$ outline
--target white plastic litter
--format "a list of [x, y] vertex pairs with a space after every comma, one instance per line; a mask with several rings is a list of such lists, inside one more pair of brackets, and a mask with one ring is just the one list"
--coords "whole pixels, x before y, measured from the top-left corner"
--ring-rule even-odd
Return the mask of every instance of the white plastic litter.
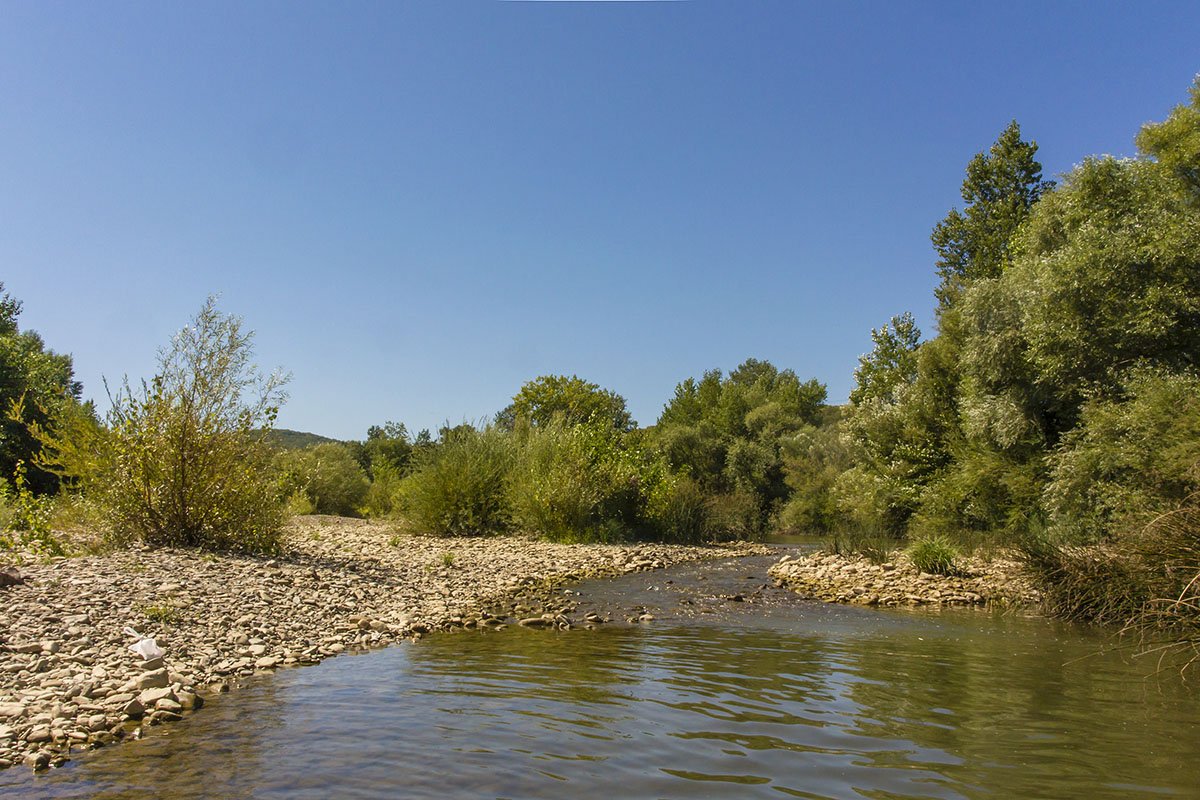
[[137, 631], [130, 627], [126, 627], [123, 632], [139, 640], [128, 647], [131, 651], [138, 654], [145, 660], [150, 660], [164, 656], [164, 651], [158, 646], [153, 638], [144, 637]]

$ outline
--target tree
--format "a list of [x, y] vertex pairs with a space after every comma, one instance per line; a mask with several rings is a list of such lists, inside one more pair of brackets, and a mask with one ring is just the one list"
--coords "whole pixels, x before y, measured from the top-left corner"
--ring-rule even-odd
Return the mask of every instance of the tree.
[[413, 445], [406, 427], [403, 423], [388, 421], [382, 426], [373, 425], [368, 429], [366, 442], [364, 448], [372, 475], [378, 467], [384, 466], [402, 474], [408, 467], [413, 454]]
[[937, 271], [942, 281], [936, 291], [940, 310], [953, 305], [964, 285], [979, 279], [998, 277], [1010, 260], [1010, 241], [1040, 196], [1054, 185], [1052, 181], [1043, 181], [1041, 164], [1035, 159], [1038, 144], [1022, 140], [1019, 124], [1014, 120], [1005, 129], [987, 153], [977, 153], [967, 165], [967, 176], [962, 186], [962, 197], [966, 205], [964, 211], [953, 210], [935, 227], [931, 238], [938, 253]]
[[536, 426], [549, 424], [553, 419], [560, 419], [567, 424], [580, 424], [593, 420], [602, 421], [621, 431], [630, 431], [636, 426], [626, 407], [626, 401], [620, 395], [573, 375], [569, 377], [550, 375], [539, 377], [524, 384], [513, 400], [510, 413], [501, 411], [501, 418], [525, 419]]
[[1136, 142], [1140, 151], [1174, 173], [1178, 181], [1186, 188], [1192, 202], [1200, 205], [1200, 76], [1198, 74], [1190, 90], [1191, 104], [1177, 106], [1163, 123], [1148, 123], [1138, 135]]
[[849, 395], [851, 403], [858, 405], [871, 398], [895, 402], [897, 388], [914, 382], [917, 374], [917, 350], [920, 343], [921, 333], [911, 313], [906, 311], [901, 315], [892, 317], [889, 323], [871, 332], [874, 348], [871, 354], [860, 357], [859, 365], [854, 374], [856, 385]]
[[277, 373], [264, 377], [252, 363], [252, 334], [243, 330], [241, 318], [221, 314], [211, 296], [189, 326], [183, 328], [159, 354], [157, 376], [136, 390], [127, 381], [112, 399], [103, 475], [91, 482], [117, 535], [138, 537], [152, 545], [193, 546], [245, 550], [275, 549], [282, 522], [282, 508], [272, 470], [266, 436], [285, 397], [282, 388], [287, 378]]
[[[1009, 124], [989, 150], [971, 158], [962, 187], [964, 210], [954, 209], [935, 226], [931, 238], [938, 255], [936, 270], [942, 281], [937, 288], [939, 335], [923, 344], [911, 315], [904, 314], [873, 333], [874, 351], [860, 359], [846, 430], [858, 445], [863, 460], [838, 481], [843, 509], [863, 524], [880, 527], [894, 534], [902, 533], [921, 510], [936, 507], [940, 516], [958, 514], [958, 509], [979, 508], [977, 489], [988, 481], [957, 478], [952, 487], [956, 454], [969, 459], [982, 452], [967, 445], [959, 417], [964, 413], [962, 353], [967, 332], [980, 318], [964, 321], [964, 297], [981, 285], [995, 282], [1012, 265], [1012, 240], [1039, 198], [1054, 185], [1041, 179], [1041, 166], [1035, 159], [1037, 144], [1022, 140], [1018, 123]], [[964, 474], [996, 476], [994, 464]], [[1012, 339], [1007, 329], [991, 345]]]
[[30, 430], [31, 426], [44, 429], [53, 427], [53, 419], [68, 405], [77, 405], [83, 388], [74, 378], [71, 356], [48, 351], [41, 337], [34, 331], [19, 331], [18, 319], [23, 305], [4, 291], [4, 285], [0, 281], [0, 478], [11, 478], [19, 462], [27, 464], [27, 480], [31, 489], [38, 493], [54, 492], [58, 486], [58, 476], [38, 467], [41, 445]]
[[742, 536], [759, 531], [773, 510], [791, 492], [785, 480], [780, 445], [788, 437], [819, 420], [826, 396], [826, 387], [814, 379], [802, 382], [791, 370], [779, 370], [767, 360], [747, 359], [725, 378], [720, 370], [708, 370], [699, 381], [690, 378], [677, 385], [673, 399], [666, 405], [651, 435], [653, 445], [664, 454], [671, 468], [688, 473], [710, 498], [710, 523], [737, 528]]

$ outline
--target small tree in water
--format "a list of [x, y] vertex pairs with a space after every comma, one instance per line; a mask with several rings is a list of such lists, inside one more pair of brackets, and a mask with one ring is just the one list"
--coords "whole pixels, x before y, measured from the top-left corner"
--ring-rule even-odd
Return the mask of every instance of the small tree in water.
[[252, 362], [252, 332], [243, 331], [241, 318], [220, 313], [211, 296], [189, 326], [181, 330], [158, 356], [159, 371], [150, 383], [133, 390], [127, 378], [112, 401], [103, 478], [93, 484], [119, 538], [137, 537], [152, 545], [204, 547], [245, 550], [271, 550], [277, 546], [284, 512], [269, 465], [270, 454], [264, 440], [285, 397], [286, 376], [276, 373], [265, 377]]

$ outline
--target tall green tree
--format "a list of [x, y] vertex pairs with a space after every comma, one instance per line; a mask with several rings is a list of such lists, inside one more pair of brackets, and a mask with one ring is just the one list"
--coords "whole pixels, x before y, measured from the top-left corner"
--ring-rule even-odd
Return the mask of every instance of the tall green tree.
[[665, 455], [672, 468], [689, 473], [709, 496], [724, 498], [716, 504], [730, 513], [715, 515], [746, 517], [750, 532], [761, 527], [771, 512], [789, 495], [781, 449], [784, 439], [818, 422], [826, 397], [826, 387], [814, 379], [802, 382], [792, 370], [780, 370], [768, 361], [749, 358], [725, 377], [719, 369], [706, 372], [698, 381], [692, 378], [679, 383], [653, 430], [652, 444]]
[[[860, 361], [846, 429], [859, 446], [861, 462], [838, 481], [844, 510], [861, 523], [897, 534], [907, 530], [912, 519], [926, 511], [937, 517], [961, 520], [961, 510], [980, 511], [979, 492], [996, 478], [996, 459], [987, 458], [988, 466], [958, 474], [955, 466], [986, 451], [970, 444], [962, 428], [963, 390], [962, 350], [969, 328], [981, 326], [979, 317], [964, 322], [963, 299], [976, 287], [994, 282], [1012, 265], [1012, 240], [1052, 182], [1042, 180], [1042, 167], [1036, 160], [1037, 144], [1022, 140], [1019, 126], [1014, 120], [987, 151], [976, 154], [968, 164], [962, 188], [963, 210], [954, 209], [935, 226], [931, 238], [937, 253], [939, 336], [918, 345], [920, 335], [910, 316], [894, 318], [890, 324], [872, 333], [876, 349]], [[990, 511], [982, 515], [990, 520], [996, 516]]]
[[962, 185], [963, 211], [954, 209], [935, 227], [931, 237], [938, 256], [936, 266], [941, 282], [935, 291], [941, 310], [953, 305], [965, 285], [979, 279], [998, 277], [1011, 258], [1010, 243], [1017, 230], [1041, 195], [1053, 186], [1053, 181], [1042, 181], [1042, 167], [1035, 157], [1038, 148], [1036, 142], [1023, 140], [1018, 122], [1014, 120], [1004, 130], [988, 152], [976, 154], [967, 166], [967, 175]]
[[75, 380], [71, 356], [48, 351], [43, 340], [35, 331], [19, 331], [18, 318], [22, 309], [21, 302], [11, 297], [0, 281], [0, 477], [11, 478], [18, 462], [24, 462], [28, 465], [27, 480], [33, 491], [43, 493], [55, 491], [59, 485], [57, 476], [38, 468], [35, 463], [42, 447], [30, 431], [30, 426], [53, 428], [55, 418], [66, 404], [77, 404], [82, 391], [82, 385]]
[[576, 376], [546, 375], [525, 383], [513, 399], [511, 406], [498, 415], [498, 424], [509, 427], [518, 419], [525, 419], [535, 426], [546, 425], [555, 420], [571, 425], [589, 422], [604, 422], [621, 431], [631, 431], [636, 425], [626, 407], [626, 401], [622, 396]]
[[895, 401], [897, 390], [902, 386], [913, 383], [917, 375], [917, 350], [920, 343], [921, 333], [911, 313], [905, 312], [879, 328], [872, 330], [871, 335], [874, 347], [870, 354], [860, 357], [859, 365], [854, 374], [856, 384], [850, 395], [851, 403], [858, 405], [871, 397]]

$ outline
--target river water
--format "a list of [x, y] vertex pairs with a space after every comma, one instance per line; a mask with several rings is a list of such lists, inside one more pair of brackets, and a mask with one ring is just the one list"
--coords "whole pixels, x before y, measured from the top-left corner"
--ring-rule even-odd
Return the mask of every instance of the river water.
[[[593, 630], [469, 632], [433, 635], [422, 641], [258, 678], [184, 722], [158, 728], [141, 741], [76, 757], [64, 767], [35, 777], [23, 768], [0, 773], [0, 795], [64, 798], [774, 798], [1077, 798], [1200, 797], [1200, 690], [1118, 649], [1099, 631], [1037, 619], [970, 610], [920, 612], [821, 605], [768, 586], [766, 557], [678, 567], [573, 587], [581, 607], [614, 620]], [[649, 623], [625, 623], [645, 610], [656, 618]]]

